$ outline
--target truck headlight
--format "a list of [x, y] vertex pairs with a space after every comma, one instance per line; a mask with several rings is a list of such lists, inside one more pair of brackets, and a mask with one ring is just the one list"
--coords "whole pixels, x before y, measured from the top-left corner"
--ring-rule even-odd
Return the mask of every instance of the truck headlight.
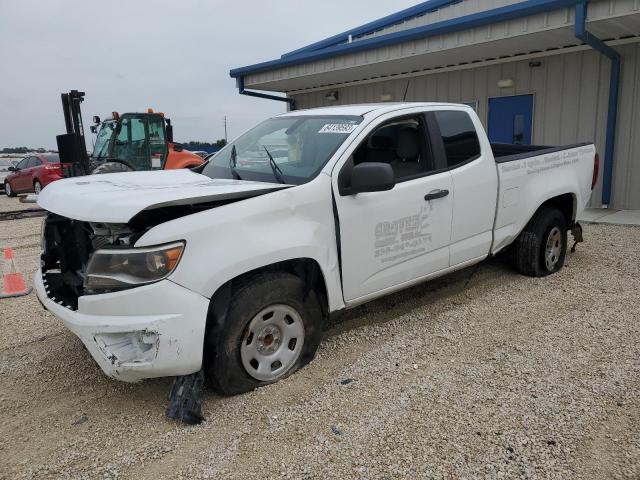
[[167, 277], [174, 271], [180, 260], [184, 247], [184, 242], [174, 242], [174, 243], [151, 247], [120, 249], [122, 248], [101, 249], [94, 252], [89, 261], [85, 277], [84, 285], [86, 289], [96, 293], [130, 288], [159, 281]]

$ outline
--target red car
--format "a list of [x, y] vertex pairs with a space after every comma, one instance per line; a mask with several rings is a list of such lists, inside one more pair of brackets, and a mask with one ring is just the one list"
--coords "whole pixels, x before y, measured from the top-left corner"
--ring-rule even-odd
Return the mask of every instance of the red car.
[[42, 189], [51, 182], [63, 178], [63, 170], [64, 164], [60, 163], [58, 154], [33, 154], [25, 157], [14, 167], [9, 167], [10, 174], [4, 179], [5, 192], [7, 196], [12, 197], [19, 193], [34, 193], [39, 194]]

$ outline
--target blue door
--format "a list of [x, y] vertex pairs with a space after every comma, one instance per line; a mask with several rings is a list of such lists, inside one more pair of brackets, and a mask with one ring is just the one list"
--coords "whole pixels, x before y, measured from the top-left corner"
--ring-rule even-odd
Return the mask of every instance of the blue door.
[[495, 143], [522, 144], [527, 145], [531, 144], [532, 136], [533, 104], [533, 95], [518, 95], [516, 96], [489, 98], [488, 126], [488, 134], [490, 142]]

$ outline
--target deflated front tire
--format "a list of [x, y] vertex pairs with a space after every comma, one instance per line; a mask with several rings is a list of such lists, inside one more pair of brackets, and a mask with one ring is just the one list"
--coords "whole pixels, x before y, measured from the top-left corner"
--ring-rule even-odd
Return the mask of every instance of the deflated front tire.
[[313, 359], [321, 339], [324, 321], [321, 307], [315, 292], [307, 290], [303, 281], [291, 273], [269, 273], [253, 275], [239, 282], [235, 286], [224, 318], [210, 318], [205, 347], [205, 368], [211, 384], [216, 392], [226, 395], [239, 394], [282, 379], [301, 368]]

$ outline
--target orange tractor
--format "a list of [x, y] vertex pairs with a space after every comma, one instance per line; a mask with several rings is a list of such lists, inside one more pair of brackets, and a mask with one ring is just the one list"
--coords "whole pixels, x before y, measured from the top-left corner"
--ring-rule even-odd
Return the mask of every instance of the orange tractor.
[[204, 162], [198, 155], [183, 149], [181, 145], [173, 141], [173, 127], [170, 120], [162, 113], [157, 113], [150, 109], [145, 113], [130, 113], [120, 114], [113, 112], [111, 118], [101, 121], [99, 117], [94, 116], [91, 131], [97, 135], [92, 154], [87, 156], [86, 150], [80, 105], [84, 98], [84, 93], [73, 90], [67, 94], [62, 94], [62, 102], [67, 130], [67, 134], [58, 136], [58, 145], [62, 163], [68, 163], [73, 167], [67, 176], [88, 174], [185, 168], [192, 168], [200, 165]]
[[195, 154], [183, 149], [181, 145], [174, 142], [171, 121], [161, 113], [156, 113], [151, 109], [146, 113], [127, 113], [120, 115], [116, 112], [112, 112], [113, 117], [100, 122], [100, 117], [94, 117], [94, 124], [92, 129], [97, 132], [96, 142], [90, 160], [93, 166], [92, 173], [103, 173], [116, 171], [191, 168], [198, 166], [203, 162], [202, 158]]

